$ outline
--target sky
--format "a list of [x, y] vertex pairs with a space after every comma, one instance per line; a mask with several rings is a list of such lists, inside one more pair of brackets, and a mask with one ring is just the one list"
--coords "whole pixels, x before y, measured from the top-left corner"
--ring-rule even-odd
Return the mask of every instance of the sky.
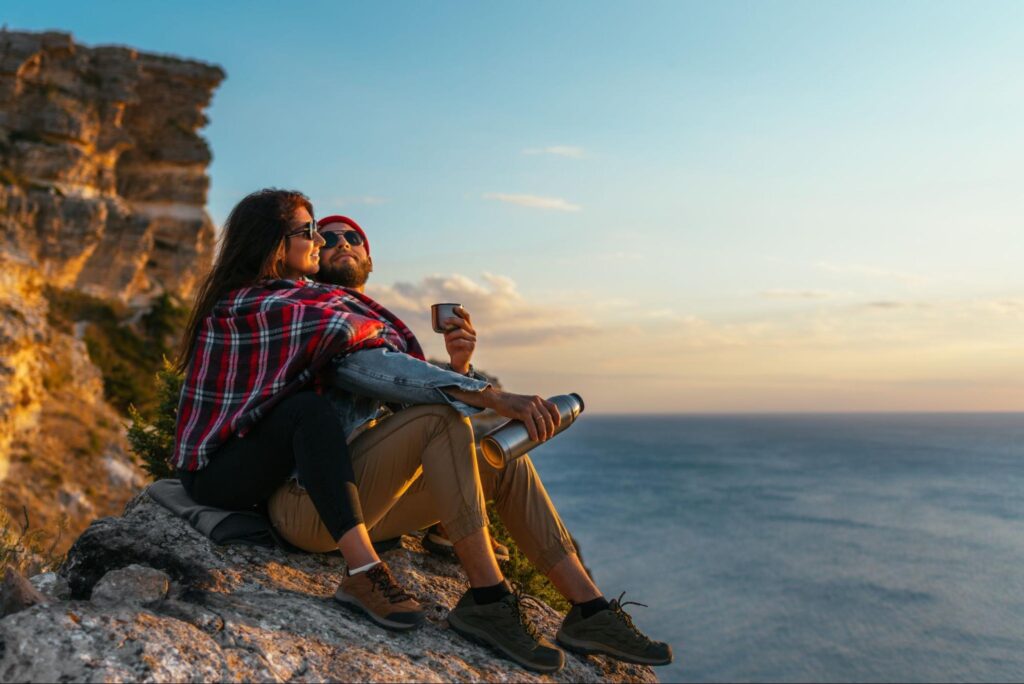
[[213, 152], [209, 213], [218, 224], [245, 193], [266, 186], [300, 189], [311, 197], [318, 215], [342, 213], [357, 219], [369, 234], [376, 267], [368, 291], [408, 321], [435, 357], [444, 349], [428, 324], [430, 302], [459, 301], [471, 312], [480, 337], [474, 365], [498, 376], [508, 391], [546, 395], [576, 392], [597, 412], [1024, 411], [1024, 97], [1024, 2], [959, 2], [499, 2], [274, 3], [244, 2], [6, 2], [0, 18], [12, 30], [64, 29], [85, 45], [120, 44], [219, 64], [228, 76], [214, 96], [205, 133]]

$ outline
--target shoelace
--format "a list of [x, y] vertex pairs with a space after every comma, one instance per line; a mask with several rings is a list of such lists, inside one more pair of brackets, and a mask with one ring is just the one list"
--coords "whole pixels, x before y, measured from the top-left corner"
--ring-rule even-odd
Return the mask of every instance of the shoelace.
[[382, 564], [379, 564], [367, 571], [367, 576], [390, 603], [399, 603], [408, 599], [416, 598], [403, 590], [397, 583], [391, 574], [388, 568]]
[[526, 612], [525, 607], [527, 600], [540, 610], [544, 610], [544, 606], [538, 598], [521, 590], [517, 583], [512, 586], [514, 590], [513, 595], [515, 599], [517, 617], [527, 633], [535, 642], [540, 640], [540, 636], [535, 625], [529, 618]]
[[622, 592], [618, 598], [609, 602], [609, 608], [627, 627], [636, 636], [646, 644], [653, 643], [651, 639], [641, 632], [635, 625], [632, 620], [630, 615], [622, 608], [626, 605], [637, 605], [643, 607], [649, 607], [648, 605], [632, 601], [622, 602], [625, 592]]

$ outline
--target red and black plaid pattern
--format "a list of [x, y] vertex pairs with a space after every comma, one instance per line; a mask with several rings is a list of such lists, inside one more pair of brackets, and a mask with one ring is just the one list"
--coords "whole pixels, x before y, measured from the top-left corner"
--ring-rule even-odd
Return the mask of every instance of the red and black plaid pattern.
[[216, 305], [199, 332], [195, 351], [187, 369], [178, 408], [174, 457], [175, 467], [194, 471], [207, 465], [209, 457], [234, 434], [243, 435], [281, 399], [312, 383], [331, 358], [362, 349], [385, 346], [423, 359], [423, 352], [413, 333], [400, 319], [366, 295], [349, 289], [317, 284], [307, 280], [276, 280], [233, 291]]

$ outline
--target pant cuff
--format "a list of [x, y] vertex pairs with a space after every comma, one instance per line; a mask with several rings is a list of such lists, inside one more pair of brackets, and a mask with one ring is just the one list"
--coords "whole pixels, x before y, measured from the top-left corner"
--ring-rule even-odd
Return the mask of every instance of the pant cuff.
[[556, 565], [570, 555], [576, 553], [576, 548], [570, 539], [559, 537], [559, 544], [543, 549], [539, 549], [539, 554], [534, 563], [536, 569], [542, 574], [546, 576], [551, 570]]
[[449, 539], [453, 544], [475, 532], [488, 526], [489, 522], [486, 512], [482, 510], [478, 511], [467, 510], [459, 515], [453, 520], [441, 520]]

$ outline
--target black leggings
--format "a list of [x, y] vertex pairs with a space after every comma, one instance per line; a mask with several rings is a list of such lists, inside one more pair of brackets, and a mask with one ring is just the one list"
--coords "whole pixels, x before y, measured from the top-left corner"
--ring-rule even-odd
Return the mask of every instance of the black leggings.
[[216, 451], [205, 468], [192, 472], [179, 471], [183, 485], [193, 499], [200, 504], [230, 510], [245, 510], [264, 504], [279, 486], [296, 472], [300, 483], [306, 488], [315, 507], [326, 527], [336, 541], [346, 532], [364, 521], [342, 424], [327, 398], [306, 390], [282, 400], [242, 438], [234, 437]]

